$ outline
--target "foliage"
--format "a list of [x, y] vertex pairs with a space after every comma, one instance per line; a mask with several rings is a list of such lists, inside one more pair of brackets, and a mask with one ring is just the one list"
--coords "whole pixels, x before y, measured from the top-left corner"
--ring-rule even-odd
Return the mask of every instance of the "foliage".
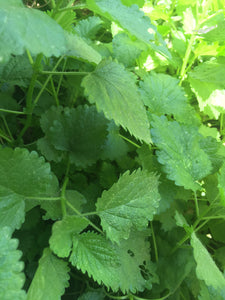
[[225, 81], [224, 77], [225, 63], [225, 2], [214, 0], [199, 1], [99, 0], [74, 1], [64, 0], [38, 1], [0, 0], [0, 234], [0, 299], [49, 300], [64, 299], [92, 300], [123, 299], [136, 300], [145, 299], [192, 300], [225, 299], [225, 131]]

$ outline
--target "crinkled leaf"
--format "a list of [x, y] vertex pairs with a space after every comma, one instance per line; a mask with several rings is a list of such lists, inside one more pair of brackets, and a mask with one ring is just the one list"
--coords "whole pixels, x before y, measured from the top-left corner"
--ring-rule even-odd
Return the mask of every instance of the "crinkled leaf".
[[52, 235], [49, 241], [50, 246], [52, 250], [57, 256], [62, 257], [68, 257], [72, 247], [72, 241], [73, 235], [76, 235], [80, 233], [88, 225], [88, 221], [77, 216], [68, 216], [68, 215], [60, 221], [55, 222], [52, 228]]
[[101, 219], [101, 224], [110, 239], [118, 243], [122, 239], [126, 239], [129, 237], [131, 229], [141, 230], [147, 227], [148, 221], [153, 219], [153, 216], [156, 212], [159, 205], [160, 196], [158, 192], [158, 177], [154, 174], [143, 171], [139, 169], [131, 174], [128, 172], [124, 173], [116, 183], [107, 191], [103, 191], [101, 198], [99, 198], [96, 205], [98, 213]]
[[52, 174], [50, 169], [50, 165], [44, 161], [43, 157], [39, 157], [36, 152], [29, 152], [25, 149], [21, 148], [17, 148], [13, 150], [9, 148], [0, 148], [0, 184], [18, 194], [28, 197], [34, 197], [48, 195], [48, 196], [53, 195], [58, 191], [58, 183], [56, 177]]
[[187, 101], [184, 89], [178, 85], [179, 81], [175, 78], [169, 75], [165, 74], [155, 73], [153, 72], [144, 78], [143, 82], [140, 82], [140, 90], [144, 104], [148, 107], [150, 112], [160, 116], [165, 114], [169, 115], [173, 115], [177, 121], [184, 123], [197, 124], [199, 120], [195, 116], [195, 112]]
[[[88, 232], [74, 237], [73, 242], [73, 250], [70, 259], [71, 263], [79, 269], [81, 269], [83, 273], [87, 272], [89, 276], [92, 276], [94, 280], [100, 284], [102, 283], [115, 292], [121, 289], [123, 293], [130, 291], [135, 293], [137, 290], [142, 291], [148, 282], [152, 281], [154, 276], [154, 271], [150, 261], [149, 245], [144, 234], [142, 233], [135, 234], [128, 240], [121, 242], [120, 246], [116, 246], [102, 236], [99, 235], [92, 232]], [[145, 280], [142, 275], [144, 272], [146, 276]]]
[[135, 66], [137, 60], [143, 50], [146, 50], [146, 46], [142, 43], [139, 41], [133, 41], [126, 33], [122, 32], [115, 35], [112, 42], [113, 48], [113, 52], [114, 58], [115, 58], [126, 67], [130, 67]]
[[207, 285], [207, 286], [211, 286], [216, 289], [222, 290], [225, 286], [225, 279], [223, 275], [219, 269], [216, 265], [209, 253], [198, 238], [194, 232], [193, 231], [191, 238], [191, 244], [193, 248], [194, 252], [194, 257], [196, 261], [197, 265], [196, 272], [197, 276], [200, 280], [204, 280]]
[[47, 295], [48, 300], [60, 300], [65, 291], [65, 288], [69, 286], [69, 273], [68, 275], [69, 270], [68, 263], [58, 258], [51, 253], [50, 249], [46, 248], [43, 253], [41, 259], [39, 260], [39, 264], [33, 279], [29, 288], [27, 296], [27, 300], [45, 300]]
[[90, 289], [90, 291], [87, 291], [78, 298], [78, 300], [105, 300], [106, 295], [105, 294], [103, 289], [98, 289], [94, 290]]
[[2, 228], [6, 226], [11, 229], [12, 233], [15, 229], [19, 229], [25, 218], [25, 205], [23, 197], [0, 185], [0, 228]]
[[145, 109], [137, 91], [135, 83], [135, 78], [132, 73], [130, 73], [121, 65], [115, 62], [109, 60], [105, 60], [96, 67], [95, 71], [86, 76], [82, 81], [82, 85], [85, 89], [88, 99], [92, 103], [96, 103], [97, 109], [104, 112], [105, 116], [109, 119], [113, 119], [117, 125], [121, 125], [137, 138], [148, 143], [150, 142], [149, 126]]
[[187, 125], [182, 125], [177, 122], [169, 122], [166, 117], [158, 117], [154, 116], [152, 124], [153, 127], [151, 131], [154, 142], [160, 150], [157, 151], [158, 161], [164, 165], [164, 169], [167, 174], [168, 178], [175, 181], [176, 185], [181, 186], [187, 189], [197, 190], [200, 187], [197, 181], [210, 174], [212, 167], [209, 157], [200, 147], [200, 141], [203, 137], [198, 133], [198, 129], [199, 128]]
[[95, 16], [92, 16], [82, 20], [78, 21], [74, 29], [78, 34], [80, 36], [87, 39], [94, 39], [97, 33], [101, 27], [102, 21], [99, 17]]
[[18, 240], [15, 239], [11, 239], [11, 229], [7, 227], [3, 227], [5, 228], [1, 228], [0, 241], [0, 295], [0, 299], [9, 300], [15, 299], [20, 300], [25, 300], [26, 296], [25, 291], [22, 290], [23, 285], [25, 280], [25, 277], [22, 271], [24, 267], [24, 263], [19, 261], [22, 254], [21, 251], [16, 250], [18, 246]]
[[[170, 54], [167, 48], [165, 43], [154, 25], [152, 25], [150, 19], [144, 15], [137, 5], [133, 5], [129, 7], [122, 4], [120, 0], [87, 0], [88, 8], [92, 10], [106, 18], [119, 24], [119, 26], [128, 31], [132, 35], [138, 39], [150, 45], [153, 49], [162, 53], [168, 57], [170, 57]], [[154, 45], [153, 41], [157, 42]], [[136, 20], [136, 22], [133, 21]]]
[[[60, 152], [57, 151], [62, 151], [69, 154], [71, 162], [78, 166], [85, 167], [94, 163], [100, 158], [103, 151], [103, 146], [105, 142], [107, 134], [107, 129], [108, 121], [103, 114], [97, 112], [94, 106], [89, 107], [87, 106], [80, 106], [74, 109], [58, 107], [53, 107], [42, 116], [41, 123], [42, 128], [46, 135], [46, 137], [50, 144], [48, 148], [48, 155], [55, 160]], [[57, 152], [53, 151], [53, 145]], [[58, 158], [60, 161], [60, 156]]]
[[[0, 100], [1, 98], [0, 107], [1, 109], [10, 110], [19, 111], [20, 106], [16, 101], [11, 94], [12, 93], [4, 92], [0, 92]], [[0, 111], [0, 116], [6, 116], [8, 113]]]
[[0, 21], [1, 25], [0, 38], [1, 50], [0, 61], [4, 61], [8, 60], [11, 54], [20, 55], [24, 53], [26, 49], [30, 51], [32, 55], [36, 55], [42, 52], [46, 57], [55, 56], [59, 56], [66, 52], [66, 41], [63, 29], [52, 19], [40, 10], [31, 9], [24, 7], [21, 0], [15, 1], [9, 0], [7, 1], [1, 0], [0, 5]]

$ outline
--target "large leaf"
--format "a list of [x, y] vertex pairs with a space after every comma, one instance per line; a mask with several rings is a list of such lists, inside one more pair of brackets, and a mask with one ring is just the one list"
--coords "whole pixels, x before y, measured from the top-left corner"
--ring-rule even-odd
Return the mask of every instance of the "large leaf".
[[39, 261], [39, 265], [29, 288], [27, 296], [27, 300], [45, 300], [47, 295], [47, 300], [60, 300], [62, 295], [64, 294], [65, 288], [69, 286], [69, 276], [68, 271], [69, 273], [69, 268], [66, 262], [58, 258], [51, 253], [50, 249], [46, 248], [40, 260]]
[[210, 174], [212, 167], [209, 157], [201, 148], [200, 141], [203, 137], [198, 132], [198, 128], [193, 126], [186, 125], [182, 125], [177, 122], [169, 122], [166, 117], [158, 117], [154, 116], [152, 124], [153, 128], [151, 131], [154, 142], [160, 150], [157, 151], [158, 161], [164, 165], [164, 169], [169, 179], [174, 180], [177, 185], [182, 186], [187, 189], [197, 190], [200, 187], [197, 181]]
[[166, 74], [152, 73], [144, 77], [143, 82], [140, 82], [140, 89], [143, 101], [146, 106], [148, 106], [150, 112], [160, 116], [165, 114], [169, 115], [173, 115], [177, 121], [184, 123], [197, 123], [198, 121], [194, 111], [187, 101], [184, 89], [178, 85], [179, 81], [175, 78]]
[[[71, 263], [79, 269], [81, 269], [83, 273], [87, 272], [89, 276], [92, 276], [99, 284], [103, 283], [114, 291], [118, 291], [119, 287], [124, 294], [129, 291], [134, 292], [143, 290], [147, 282], [152, 280], [152, 271], [150, 265], [150, 260], [149, 245], [144, 234], [140, 233], [134, 235], [128, 240], [121, 242], [120, 247], [113, 244], [108, 240], [101, 236], [92, 232], [88, 232], [74, 237], [73, 242], [73, 250], [70, 259]], [[145, 278], [141, 275], [145, 273]], [[145, 262], [145, 268], [144, 265], [144, 260]]]
[[142, 230], [147, 227], [148, 221], [153, 219], [153, 216], [156, 212], [159, 205], [160, 196], [158, 192], [158, 177], [154, 174], [143, 171], [139, 169], [131, 174], [128, 172], [124, 173], [120, 178], [108, 191], [104, 191], [102, 195], [98, 200], [96, 205], [98, 213], [101, 219], [101, 224], [110, 239], [118, 243], [122, 239], [126, 239], [129, 237], [131, 229]]
[[21, 251], [16, 250], [18, 246], [18, 240], [14, 239], [11, 239], [10, 229], [7, 227], [1, 228], [0, 241], [0, 299], [9, 300], [14, 299], [21, 300], [25, 300], [26, 296], [25, 291], [22, 290], [23, 285], [25, 280], [25, 276], [22, 272], [24, 265], [23, 263], [19, 261], [22, 254]]
[[0, 228], [7, 226], [11, 229], [12, 233], [15, 229], [19, 229], [21, 225], [24, 221], [25, 215], [25, 205], [24, 198], [20, 195], [16, 194], [10, 190], [0, 185]]
[[[41, 141], [46, 143], [48, 141], [49, 145], [47, 149], [52, 155], [48, 156], [56, 159], [62, 156], [62, 152], [69, 154], [71, 162], [79, 166], [85, 167], [94, 163], [100, 158], [103, 151], [103, 146], [106, 140], [108, 121], [102, 113], [98, 113], [95, 107], [80, 106], [75, 109], [58, 107], [53, 107], [44, 114], [41, 119], [41, 126], [46, 135], [46, 139]], [[46, 150], [43, 146], [44, 153], [45, 155]]]
[[67, 216], [60, 221], [55, 222], [52, 229], [52, 235], [49, 241], [51, 249], [52, 249], [54, 253], [58, 255], [60, 257], [67, 257], [69, 254], [71, 250], [72, 246], [72, 241], [73, 235], [78, 234], [88, 225], [88, 221], [77, 216]]
[[208, 286], [212, 286], [213, 288], [223, 290], [225, 286], [225, 279], [223, 275], [214, 262], [209, 253], [195, 234], [196, 233], [192, 233], [191, 240], [191, 244], [194, 250], [194, 257], [196, 261], [197, 265], [196, 272], [197, 276], [200, 280], [204, 280], [205, 282]]
[[149, 126], [145, 109], [137, 91], [135, 83], [135, 78], [132, 73], [130, 73], [121, 65], [115, 62], [109, 60], [105, 60], [97, 66], [97, 68], [83, 79], [82, 84], [88, 97], [88, 100], [92, 103], [96, 103], [97, 109], [104, 112], [104, 113], [108, 119], [113, 119], [117, 125], [121, 125], [137, 138], [148, 143], [150, 142], [150, 137]]
[[20, 55], [27, 49], [34, 55], [42, 53], [46, 56], [59, 56], [66, 51], [66, 40], [63, 29], [56, 22], [41, 11], [27, 8], [23, 6], [22, 1], [18, 0], [19, 1], [9, 0], [8, 1], [0, 0], [0, 19], [1, 29], [0, 36], [1, 52], [0, 61], [4, 61], [8, 59], [11, 54]]
[[52, 174], [50, 169], [50, 165], [44, 161], [43, 157], [39, 157], [36, 152], [28, 152], [28, 150], [21, 148], [17, 148], [13, 150], [9, 148], [0, 148], [0, 185], [5, 187], [20, 195], [27, 197], [48, 196], [54, 195], [58, 190], [58, 183], [56, 177]]

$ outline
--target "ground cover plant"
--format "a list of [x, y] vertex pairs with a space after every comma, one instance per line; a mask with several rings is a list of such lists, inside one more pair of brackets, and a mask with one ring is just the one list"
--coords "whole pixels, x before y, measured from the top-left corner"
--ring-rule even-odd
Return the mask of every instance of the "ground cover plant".
[[0, 300], [54, 300], [61, 299], [97, 300], [118, 299], [225, 300], [225, 146], [225, 37], [224, 0], [161, 0], [157, 1], [133, 0], [95, 0], [77, 1], [61, 0], [41, 1], [0, 0], [0, 230]]

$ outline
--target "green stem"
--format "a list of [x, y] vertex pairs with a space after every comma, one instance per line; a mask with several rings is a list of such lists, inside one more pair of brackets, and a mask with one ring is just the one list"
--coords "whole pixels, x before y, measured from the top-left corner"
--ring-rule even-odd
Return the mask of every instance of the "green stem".
[[58, 96], [55, 89], [54, 83], [52, 77], [50, 81], [51, 85], [53, 94], [55, 99], [56, 105], [57, 106], [59, 106], [59, 101]]
[[171, 295], [173, 294], [171, 293], [170, 291], [167, 295], [160, 298], [142, 298], [135, 295], [134, 294], [134, 299], [139, 300], [162, 300], [166, 299]]
[[119, 136], [131, 144], [138, 148], [140, 148], [142, 147], [131, 140], [124, 136], [120, 134], [118, 134]]
[[223, 115], [225, 114], [221, 113], [220, 118], [220, 135], [222, 135], [223, 127]]
[[10, 137], [13, 142], [14, 139], [11, 132], [5, 117], [4, 114], [2, 117], [4, 124], [9, 136], [10, 136]]
[[0, 108], [1, 113], [2, 112], [14, 114], [26, 115], [27, 114], [23, 112], [10, 110], [6, 109]]
[[76, 214], [82, 218], [87, 220], [90, 225], [97, 230], [100, 234], [104, 234], [102, 230], [99, 228], [92, 222], [86, 217], [75, 208], [70, 202], [66, 201], [66, 203]]
[[53, 9], [55, 9], [56, 5], [55, 0], [50, 0], [52, 8]]
[[220, 216], [215, 216], [203, 217], [202, 220], [207, 220], [220, 219], [225, 219], [225, 215], [218, 215]]
[[152, 234], [154, 249], [156, 262], [158, 262], [158, 253], [156, 240], [153, 226], [153, 222], [151, 221], [150, 223]]
[[199, 209], [197, 195], [195, 190], [194, 192], [194, 197], [196, 212], [197, 218], [199, 218]]
[[104, 293], [108, 298], [118, 300], [124, 300], [128, 299], [129, 296], [128, 295], [122, 296], [114, 296], [108, 293], [104, 290]]
[[[60, 88], [62, 83], [63, 77], [63, 75], [61, 75], [58, 82], [57, 91], [56, 90], [57, 96], [58, 96]], [[64, 62], [62, 70], [64, 71], [66, 67], [67, 61], [67, 57]]]
[[6, 140], [7, 142], [11, 143], [12, 142], [5, 134], [1, 132], [1, 128], [0, 131], [0, 137]]
[[25, 199], [30, 200], [45, 201], [54, 201], [62, 199], [59, 197], [25, 197]]
[[79, 4], [72, 6], [59, 9], [58, 12], [62, 12], [70, 10], [79, 10], [87, 8], [87, 5], [85, 4]]
[[66, 176], [64, 181], [63, 184], [61, 194], [60, 200], [61, 202], [62, 215], [64, 218], [67, 214], [66, 207], [66, 198], [65, 194], [67, 185], [69, 180], [70, 179]]
[[41, 71], [40, 73], [44, 75], [60, 75], [58, 76], [65, 75], [71, 75], [69, 76], [80, 75], [78, 76], [83, 75], [87, 75], [91, 73], [89, 72], [68, 72], [70, 71], [66, 72], [62, 72], [50, 71]]
[[[52, 77], [52, 74], [50, 74], [43, 85], [42, 89], [40, 91], [35, 99], [33, 104], [33, 108], [34, 108], [42, 94], [44, 90], [45, 90], [48, 83]], [[56, 64], [53, 69], [53, 73], [55, 71], [63, 59], [65, 57], [64, 56], [60, 57], [60, 58]]]

